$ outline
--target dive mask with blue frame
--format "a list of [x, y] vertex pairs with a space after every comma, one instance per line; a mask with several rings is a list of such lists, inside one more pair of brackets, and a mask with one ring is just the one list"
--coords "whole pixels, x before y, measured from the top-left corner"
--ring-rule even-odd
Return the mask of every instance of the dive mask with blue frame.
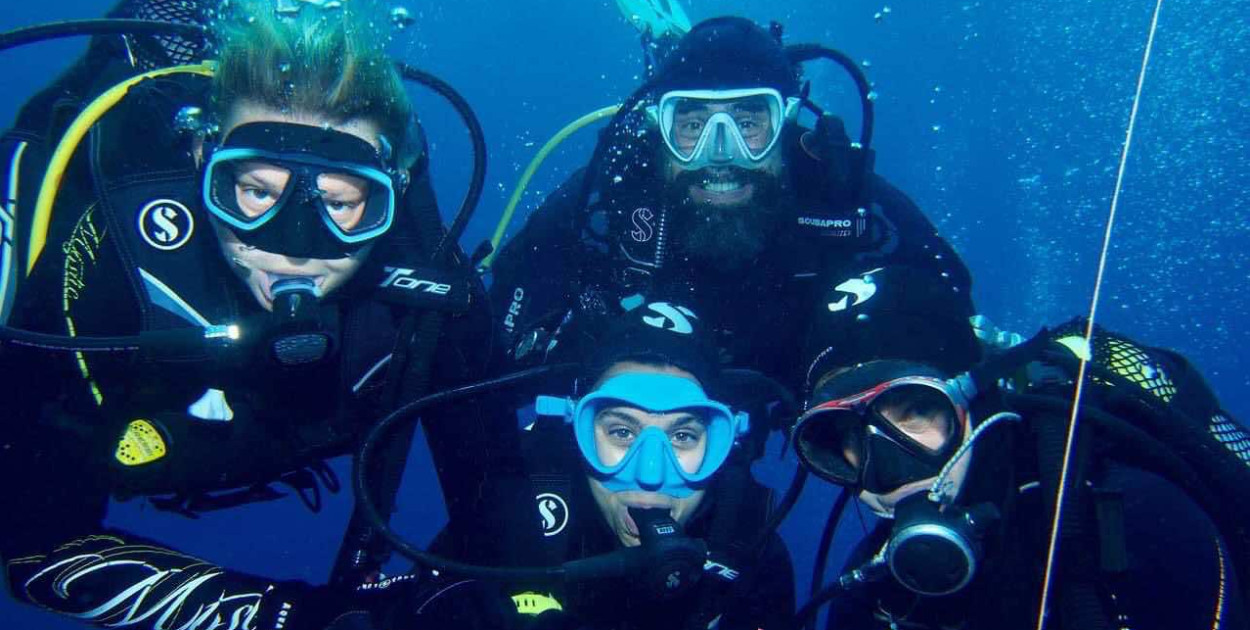
[[394, 163], [393, 149], [380, 137], [381, 151], [358, 136], [327, 128], [287, 123], [261, 122], [240, 125], [206, 155], [202, 186], [203, 201], [207, 209], [245, 244], [269, 252], [300, 258], [334, 259], [349, 256], [387, 232], [395, 222], [397, 201], [407, 182], [407, 177]]
[[[688, 497], [726, 462], [736, 440], [748, 432], [750, 420], [745, 412], [735, 412], [722, 403], [709, 399], [701, 387], [690, 379], [666, 374], [644, 373], [627, 373], [612, 377], [591, 393], [578, 400], [539, 395], [535, 409], [539, 415], [564, 417], [567, 424], [571, 424], [580, 451], [595, 476], [612, 492], [635, 491], [657, 492], [678, 498]], [[706, 449], [699, 467], [691, 472], [682, 467], [669, 435], [655, 425], [640, 429], [620, 462], [610, 465], [599, 458], [595, 435], [596, 416], [606, 408], [626, 406], [654, 413], [688, 412], [699, 417], [705, 426]]]

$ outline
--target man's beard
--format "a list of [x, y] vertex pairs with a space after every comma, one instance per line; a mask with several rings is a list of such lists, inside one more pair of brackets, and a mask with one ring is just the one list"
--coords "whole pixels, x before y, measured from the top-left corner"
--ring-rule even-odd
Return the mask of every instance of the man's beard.
[[753, 186], [754, 192], [749, 198], [735, 205], [718, 205], [691, 199], [690, 186], [702, 186], [708, 179], [721, 180], [726, 178], [710, 177], [706, 170], [682, 172], [665, 185], [665, 198], [672, 211], [675, 255], [691, 265], [721, 271], [737, 271], [749, 267], [768, 246], [778, 227], [782, 187], [777, 176], [769, 172], [731, 167], [727, 170], [728, 179], [744, 186]]

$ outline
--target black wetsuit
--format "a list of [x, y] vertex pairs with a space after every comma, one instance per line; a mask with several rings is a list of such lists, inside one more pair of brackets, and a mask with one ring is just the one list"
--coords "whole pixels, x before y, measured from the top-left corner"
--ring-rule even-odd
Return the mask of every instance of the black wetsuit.
[[[5, 504], [22, 508], [0, 510], [0, 554], [14, 597], [41, 607], [112, 627], [254, 628], [298, 630], [323, 623], [321, 612], [344, 604], [303, 584], [279, 582], [234, 572], [102, 524], [110, 497], [159, 496], [167, 509], [192, 512], [281, 496], [268, 484], [289, 484], [315, 508], [318, 485], [337, 487], [322, 459], [350, 453], [364, 428], [397, 402], [472, 379], [483, 370], [489, 352], [484, 294], [457, 251], [438, 263], [451, 282], [446, 306], [413, 307], [401, 287], [380, 288], [386, 267], [427, 268], [442, 230], [428, 176], [421, 169], [401, 203], [395, 228], [380, 240], [355, 278], [318, 305], [317, 322], [337, 339], [329, 359], [311, 366], [284, 368], [271, 361], [262, 345], [246, 341], [241, 351], [220, 357], [188, 356], [173, 362], [149, 362], [126, 353], [76, 354], [7, 347], [0, 351], [7, 413], [0, 441], [0, 476]], [[188, 139], [168, 124], [183, 104], [204, 107], [205, 79], [179, 77], [142, 84], [98, 125], [71, 162], [55, 207], [47, 244], [33, 274], [23, 283], [11, 322], [15, 327], [64, 335], [105, 336], [241, 322], [244, 330], [263, 330], [267, 316], [227, 264], [199, 198], [199, 179]], [[3, 138], [5, 160], [22, 156], [23, 195], [16, 201], [20, 226], [27, 229], [41, 168], [66, 119], [45, 104], [64, 97], [71, 112], [74, 97], [99, 90], [57, 84], [24, 111], [19, 128]], [[452, 423], [429, 423], [426, 430], [438, 465], [468, 471], [475, 467], [447, 461], [475, 454], [455, 447], [460, 435], [438, 432]], [[393, 352], [420, 347], [422, 334], [435, 335], [432, 353], [409, 352], [409, 370], [392, 369]], [[439, 311], [439, 327], [415, 333], [415, 343], [397, 343], [410, 313], [421, 330], [432, 311]], [[128, 74], [106, 62], [91, 79]], [[463, 412], [456, 419], [457, 432], [475, 421]], [[70, 72], [67, 81], [85, 78], [81, 72]]]
[[[640, 587], [637, 578], [595, 580], [578, 583], [496, 583], [467, 580], [458, 575], [426, 576], [393, 605], [381, 626], [396, 630], [412, 628], [559, 628], [632, 630], [693, 628], [750, 629], [783, 627], [794, 606], [793, 572], [788, 551], [778, 534], [770, 533], [761, 549], [753, 549], [771, 509], [770, 492], [751, 479], [741, 453], [720, 471], [685, 528], [685, 535], [707, 541], [710, 556], [699, 585], [678, 599], [662, 601]], [[615, 551], [622, 547], [593, 498], [580, 455], [568, 427], [560, 419], [542, 419], [520, 438], [530, 474], [516, 479], [496, 474], [480, 490], [484, 502], [528, 487], [527, 500], [512, 508], [505, 500], [484, 508], [483, 518], [496, 523], [490, 528], [443, 531], [430, 548], [434, 553], [497, 566], [551, 566]], [[492, 533], [507, 530], [510, 541], [501, 550]]]
[[[1072, 461], [1072, 474], [1080, 476], [1065, 502], [1065, 517], [1053, 577], [1048, 628], [1131, 628], [1135, 630], [1175, 630], [1247, 627], [1245, 570], [1250, 564], [1245, 534], [1250, 508], [1244, 489], [1250, 476], [1250, 435], [1228, 416], [1196, 371], [1179, 355], [1098, 331], [1083, 404], [1085, 410]], [[1038, 613], [1059, 469], [1072, 394], [1070, 378], [1048, 369], [1031, 369], [1027, 394], [1005, 396], [1006, 403], [1024, 418], [1023, 424], [992, 427], [975, 448], [961, 505], [990, 501], [999, 507], [1004, 518], [986, 534], [984, 559], [973, 581], [961, 592], [945, 597], [923, 597], [907, 591], [888, 577], [832, 601], [827, 629], [836, 630], [965, 628], [969, 630], [1034, 627]], [[861, 567], [883, 547], [893, 523], [884, 520], [853, 552], [844, 570]], [[1056, 335], [1079, 335], [1084, 325], [1070, 323]]]
[[[975, 361], [979, 351], [970, 335], [945, 333], [968, 327], [967, 320], [973, 313], [970, 276], [955, 252], [907, 196], [880, 177], [871, 176], [864, 200], [850, 200], [835, 158], [813, 150], [815, 133], [792, 128], [783, 138], [789, 184], [775, 213], [776, 229], [765, 248], [745, 270], [729, 272], [688, 263], [672, 252], [686, 207], [664, 209], [661, 193], [653, 192], [655, 171], [627, 179], [593, 205], [588, 213], [576, 205], [584, 174], [579, 172], [551, 195], [500, 253], [493, 266], [492, 300], [507, 365], [524, 365], [544, 358], [557, 329], [569, 313], [580, 310], [614, 312], [628, 306], [665, 300], [687, 306], [714, 329], [727, 366], [760, 370], [800, 394], [827, 372], [847, 363], [891, 355], [911, 334], [950, 339], [948, 370], [956, 371]], [[868, 317], [891, 318], [898, 334], [889, 339], [857, 339], [856, 323]], [[903, 290], [876, 293], [867, 283], [902, 285], [915, 296], [906, 308], [885, 294], [899, 295]]]

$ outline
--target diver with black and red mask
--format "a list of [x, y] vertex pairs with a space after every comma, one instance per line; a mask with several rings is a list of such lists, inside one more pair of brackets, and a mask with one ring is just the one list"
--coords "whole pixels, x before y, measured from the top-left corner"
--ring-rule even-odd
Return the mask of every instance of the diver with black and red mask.
[[[847, 499], [855, 500], [880, 518], [834, 579], [815, 575], [811, 600], [802, 608], [791, 627], [815, 627], [817, 611], [829, 604], [828, 629], [1035, 627], [1047, 589], [1046, 628], [1245, 628], [1248, 508], [1241, 489], [1250, 477], [1250, 462], [1227, 446], [1224, 434], [1237, 431], [1199, 375], [1179, 356], [1097, 328], [1092, 344], [1086, 344], [1079, 319], [1020, 344], [961, 374], [932, 367], [938, 355], [925, 339], [914, 339], [891, 360], [868, 359], [823, 381], [791, 433], [801, 463], [819, 478], [846, 488], [826, 527], [833, 532]], [[1089, 374], [1070, 457], [1064, 457], [1074, 384], [1083, 357]]]
[[[85, 21], [44, 27], [38, 37], [98, 34], [86, 58], [47, 93], [63, 95], [62, 107], [43, 117], [33, 104], [0, 143], [16, 199], [8, 204], [3, 275], [12, 306], [1, 328], [4, 398], [10, 404], [0, 457], [6, 501], [23, 507], [0, 516], [0, 558], [15, 599], [88, 623], [121, 628], [324, 628], [344, 602], [344, 589], [375, 578], [387, 549], [354, 521], [327, 587], [251, 575], [180, 553], [140, 526], [129, 532], [106, 524], [109, 499], [143, 498], [156, 508], [191, 517], [258, 501], [300, 500], [314, 513], [341, 484], [325, 460], [348, 453], [370, 422], [406, 400], [473, 379], [486, 368], [488, 320], [481, 287], [456, 241], [480, 195], [485, 160], [481, 130], [469, 106], [445, 82], [388, 58], [369, 8], [247, 1], [232, 3], [210, 23]], [[431, 187], [431, 160], [404, 83], [418, 82], [448, 100], [465, 120], [477, 152], [471, 184], [452, 227], [444, 226]], [[440, 464], [455, 456], [473, 418], [463, 413], [457, 424], [431, 422], [425, 432]], [[181, 58], [149, 63], [196, 33], [213, 41]], [[164, 2], [125, 2], [122, 9], [161, 8]]]

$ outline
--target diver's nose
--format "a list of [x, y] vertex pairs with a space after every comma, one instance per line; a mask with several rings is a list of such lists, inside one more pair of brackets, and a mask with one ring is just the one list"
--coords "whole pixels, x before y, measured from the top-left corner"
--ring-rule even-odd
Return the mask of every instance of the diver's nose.
[[639, 467], [637, 481], [644, 490], [657, 490], [662, 487], [664, 479], [664, 458], [665, 438], [658, 436], [648, 436], [639, 447]]
[[717, 121], [713, 130], [712, 149], [710, 160], [715, 163], [725, 163], [732, 162], [733, 156], [730, 146], [728, 130], [728, 125], [723, 121]]

